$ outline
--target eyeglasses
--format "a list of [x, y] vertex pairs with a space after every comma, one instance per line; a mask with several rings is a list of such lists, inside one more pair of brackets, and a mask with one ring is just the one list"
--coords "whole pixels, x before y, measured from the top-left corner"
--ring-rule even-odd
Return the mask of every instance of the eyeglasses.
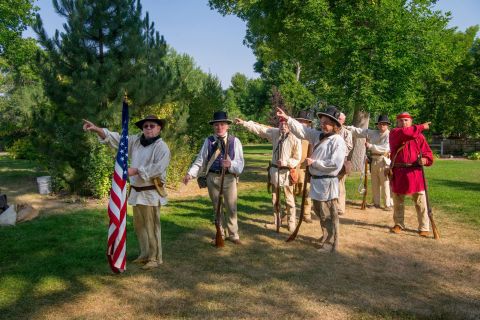
[[145, 124], [144, 126], [143, 124], [143, 129], [152, 129], [156, 127], [158, 125], [154, 124]]

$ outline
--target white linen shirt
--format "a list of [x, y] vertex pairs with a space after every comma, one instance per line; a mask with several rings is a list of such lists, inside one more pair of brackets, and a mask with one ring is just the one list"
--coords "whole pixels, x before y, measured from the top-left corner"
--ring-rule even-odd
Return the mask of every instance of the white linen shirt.
[[[273, 150], [271, 163], [277, 166], [278, 152], [277, 148], [281, 138], [280, 129], [259, 124], [252, 121], [243, 122], [243, 126], [249, 131], [267, 140], [272, 143]], [[295, 168], [300, 162], [302, 154], [302, 141], [290, 133], [282, 144], [282, 148], [280, 156], [280, 160], [286, 163], [286, 166], [290, 168]], [[290, 186], [290, 181], [289, 177], [290, 173], [289, 170], [284, 169], [280, 169], [280, 173], [278, 175], [278, 168], [270, 167], [270, 181], [274, 186], [278, 186], [278, 178], [279, 178], [280, 186]]]
[[314, 149], [310, 158], [314, 160], [309, 167], [310, 175], [321, 176], [325, 175], [330, 176], [334, 176], [334, 178], [314, 179], [310, 179], [310, 198], [319, 201], [326, 201], [334, 199], [338, 199], [339, 193], [339, 188], [337, 176], [343, 165], [346, 153], [346, 145], [344, 140], [340, 135], [335, 134], [326, 138], [318, 145], [320, 135], [321, 131], [303, 126], [301, 123], [290, 117], [287, 122], [292, 133], [300, 139], [308, 140], [312, 145]]
[[[153, 185], [153, 178], [159, 177], [164, 184], [166, 183], [167, 170], [170, 160], [170, 151], [166, 143], [160, 138], [153, 143], [145, 147], [141, 145], [140, 141], [141, 133], [134, 135], [128, 135], [128, 141], [129, 145], [128, 148], [130, 167], [138, 169], [138, 175], [129, 176], [130, 184], [136, 187], [149, 186]], [[166, 198], [162, 198], [156, 190], [148, 190], [137, 192], [132, 188], [129, 196], [128, 203], [133, 206], [138, 205], [157, 206], [160, 204], [166, 204]], [[102, 144], [107, 144], [113, 148], [117, 149], [121, 137], [119, 133], [110, 131], [104, 128], [103, 130], [106, 136], [105, 139], [98, 138]]]
[[379, 130], [374, 130], [366, 128], [365, 129], [359, 128], [352, 126], [347, 126], [346, 128], [351, 131], [354, 137], [362, 138], [366, 138], [371, 145], [369, 149], [372, 153], [373, 158], [379, 158], [390, 152], [389, 139], [389, 135], [390, 131], [388, 130], [381, 134]]
[[[208, 151], [209, 141], [208, 136], [204, 142], [200, 151], [195, 160], [189, 169], [187, 173], [189, 175], [193, 178], [195, 178], [206, 168], [204, 168], [208, 163]], [[241, 143], [239, 139], [235, 136], [234, 143], [234, 158], [233, 160], [228, 157], [231, 161], [231, 166], [228, 170], [230, 173], [238, 175], [242, 173], [244, 167], [244, 163], [243, 148]], [[219, 138], [215, 136], [217, 139]], [[227, 138], [228, 140], [228, 133]]]

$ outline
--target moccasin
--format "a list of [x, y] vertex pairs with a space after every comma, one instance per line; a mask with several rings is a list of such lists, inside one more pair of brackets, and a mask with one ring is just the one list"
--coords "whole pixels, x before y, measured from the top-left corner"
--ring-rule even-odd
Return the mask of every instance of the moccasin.
[[428, 231], [419, 231], [419, 236], [422, 237], [428, 237], [429, 233]]
[[143, 266], [142, 267], [143, 270], [148, 270], [156, 268], [159, 266], [158, 262], [154, 261], [150, 261], [148, 262]]
[[395, 225], [394, 227], [390, 229], [390, 232], [397, 234], [399, 234], [402, 230], [402, 229], [399, 225]]

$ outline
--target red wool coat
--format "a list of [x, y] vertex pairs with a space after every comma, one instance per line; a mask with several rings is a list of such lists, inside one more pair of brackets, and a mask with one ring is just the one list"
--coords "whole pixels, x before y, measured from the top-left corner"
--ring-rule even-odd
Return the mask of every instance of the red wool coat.
[[[433, 154], [425, 138], [421, 133], [424, 129], [422, 124], [404, 128], [395, 128], [390, 131], [389, 140], [392, 161], [395, 158], [395, 163], [406, 163], [411, 164], [417, 161], [421, 150], [422, 157], [427, 159], [426, 167], [433, 165]], [[425, 190], [425, 186], [423, 182], [422, 171], [422, 167], [417, 167], [398, 168], [400, 167], [393, 168], [393, 177], [391, 184], [393, 192], [399, 194], [413, 194]], [[396, 157], [397, 150], [405, 143], [405, 147], [399, 151]]]

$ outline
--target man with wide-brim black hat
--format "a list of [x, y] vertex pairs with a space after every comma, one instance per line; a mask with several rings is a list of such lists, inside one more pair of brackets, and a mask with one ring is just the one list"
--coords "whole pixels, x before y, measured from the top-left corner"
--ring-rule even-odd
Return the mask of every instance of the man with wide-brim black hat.
[[[306, 140], [301, 140], [301, 146], [302, 152], [301, 156], [300, 161], [296, 168], [297, 169], [298, 181], [295, 187], [295, 194], [301, 196], [303, 191], [304, 187], [306, 188], [306, 195], [303, 211], [304, 209], [303, 221], [307, 223], [312, 223], [312, 215], [311, 217], [312, 203], [310, 196], [309, 198], [310, 188], [310, 181], [304, 186], [304, 182], [305, 178], [307, 164], [306, 163], [306, 159], [308, 156], [309, 149], [311, 153], [310, 141]], [[297, 115], [296, 120], [306, 127], [311, 128], [313, 120], [311, 120], [312, 116], [308, 110], [300, 110]]]
[[[221, 232], [223, 237], [236, 244], [241, 244], [238, 228], [237, 215], [237, 177], [242, 173], [244, 166], [243, 148], [240, 140], [236, 137], [228, 133], [229, 126], [232, 122], [224, 111], [214, 112], [213, 118], [209, 123], [213, 128], [214, 134], [206, 138], [199, 153], [183, 179], [183, 183], [186, 184], [193, 178], [199, 177], [205, 177], [206, 184], [213, 207], [214, 215], [216, 214], [216, 208], [220, 191], [222, 166], [226, 170], [224, 178], [223, 190], [224, 200], [223, 206], [226, 210], [227, 216], [225, 219], [222, 209], [221, 216]], [[228, 233], [227, 237], [225, 233], [225, 226]]]
[[[167, 170], [170, 160], [170, 151], [167, 145], [160, 136], [160, 132], [165, 128], [166, 120], [150, 115], [134, 123], [143, 133], [128, 136], [128, 150], [130, 162], [128, 173], [131, 188], [127, 203], [133, 206], [133, 219], [135, 232], [139, 243], [140, 255], [132, 262], [142, 264], [142, 268], [146, 270], [155, 268], [163, 263], [161, 238], [160, 209], [161, 205], [166, 203], [166, 196], [165, 187]], [[100, 142], [117, 149], [120, 141], [120, 134], [107, 129], [98, 127], [88, 120], [84, 120], [83, 130], [94, 132], [98, 135]]]
[[380, 115], [375, 124], [377, 128], [376, 130], [365, 128], [364, 129], [351, 126], [346, 126], [347, 129], [350, 130], [355, 138], [366, 138], [365, 146], [367, 151], [371, 153], [371, 179], [373, 199], [373, 205], [377, 208], [381, 208], [381, 201], [383, 198], [384, 210], [388, 211], [392, 211], [393, 202], [391, 196], [389, 177], [385, 175], [385, 170], [388, 170], [390, 163], [389, 129], [390, 123], [387, 115]]
[[317, 116], [320, 120], [321, 131], [303, 126], [300, 122], [289, 116], [281, 109], [277, 107], [277, 116], [286, 120], [291, 132], [299, 138], [308, 140], [313, 146], [313, 151], [311, 156], [306, 159], [309, 172], [311, 176], [310, 195], [313, 203], [314, 211], [319, 218], [323, 234], [320, 251], [330, 250], [332, 253], [338, 250], [339, 224], [338, 207], [339, 187], [337, 177], [343, 165], [346, 152], [346, 146], [344, 140], [339, 134], [341, 127], [339, 120], [340, 112], [334, 107], [329, 107], [323, 112], [318, 112]]

